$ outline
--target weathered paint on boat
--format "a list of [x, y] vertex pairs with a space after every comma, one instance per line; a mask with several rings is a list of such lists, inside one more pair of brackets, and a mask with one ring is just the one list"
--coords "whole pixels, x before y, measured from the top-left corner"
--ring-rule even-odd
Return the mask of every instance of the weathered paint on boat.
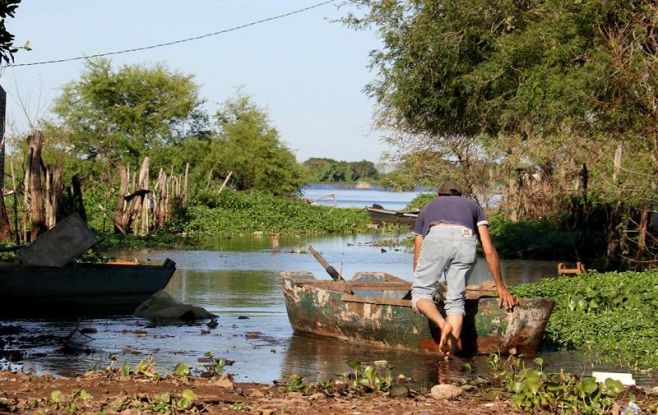
[[110, 264], [74, 264], [63, 267], [30, 267], [21, 265], [7, 264], [0, 265], [0, 316], [31, 316], [44, 317], [81, 314], [87, 315], [132, 314], [135, 308], [158, 290], [165, 288], [175, 271], [175, 262], [167, 260], [161, 265]]
[[[348, 282], [314, 280], [311, 273], [287, 272], [282, 274], [282, 283], [287, 311], [291, 324], [296, 331], [337, 338], [356, 343], [397, 349], [438, 352], [439, 331], [436, 326], [412, 310], [409, 298], [409, 282], [386, 273], [358, 273]], [[544, 330], [554, 305], [554, 300], [542, 298], [523, 298], [513, 312], [507, 312], [499, 307], [497, 298], [467, 299], [465, 320], [462, 335], [462, 346], [465, 354], [486, 354], [494, 352], [534, 354], [539, 348]]]

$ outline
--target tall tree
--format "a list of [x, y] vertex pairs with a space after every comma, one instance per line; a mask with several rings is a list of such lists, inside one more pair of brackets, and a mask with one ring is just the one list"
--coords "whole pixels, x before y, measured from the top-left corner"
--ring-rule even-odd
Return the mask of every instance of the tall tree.
[[233, 170], [234, 184], [239, 189], [257, 189], [280, 195], [295, 195], [303, 181], [302, 171], [293, 154], [280, 139], [278, 131], [272, 126], [266, 112], [253, 103], [251, 98], [239, 92], [238, 95], [225, 101], [222, 107], [215, 115], [218, 128], [217, 136], [214, 142], [213, 151], [209, 156], [218, 169], [226, 174]]
[[148, 67], [140, 65], [124, 66], [115, 71], [108, 59], [88, 60], [80, 79], [64, 86], [62, 93], [55, 101], [53, 111], [59, 118], [58, 122], [50, 124], [49, 136], [56, 137], [68, 147], [72, 153], [91, 159], [123, 160], [136, 163], [139, 158], [157, 146], [175, 143], [192, 133], [202, 115], [201, 108], [202, 101], [198, 96], [198, 87], [191, 76], [172, 71], [163, 65]]

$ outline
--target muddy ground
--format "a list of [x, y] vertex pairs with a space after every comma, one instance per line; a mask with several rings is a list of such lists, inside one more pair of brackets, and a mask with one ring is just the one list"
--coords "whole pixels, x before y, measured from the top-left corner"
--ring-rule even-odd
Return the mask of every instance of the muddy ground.
[[[472, 390], [452, 399], [435, 400], [428, 391], [411, 391], [410, 396], [394, 398], [382, 392], [362, 393], [350, 391], [346, 388], [329, 388], [321, 392], [290, 392], [288, 385], [272, 385], [241, 383], [233, 383], [229, 377], [211, 379], [189, 376], [161, 378], [146, 376], [126, 376], [117, 369], [109, 372], [91, 372], [72, 378], [41, 376], [10, 372], [0, 372], [0, 414], [86, 414], [191, 413], [228, 414], [242, 414], [246, 413], [267, 415], [280, 414], [379, 414], [383, 413], [404, 414], [508, 414], [519, 413], [510, 401], [503, 396], [492, 400], [486, 388]], [[646, 408], [657, 399], [647, 395], [638, 389], [626, 392], [626, 401], [631, 392], [635, 394], [640, 406]], [[625, 406], [624, 399], [620, 399], [617, 411]]]

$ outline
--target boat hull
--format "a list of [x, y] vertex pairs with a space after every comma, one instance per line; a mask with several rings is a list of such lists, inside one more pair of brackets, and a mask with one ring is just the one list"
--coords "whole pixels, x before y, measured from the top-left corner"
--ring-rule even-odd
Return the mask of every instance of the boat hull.
[[370, 215], [372, 224], [393, 223], [403, 224], [412, 227], [415, 223], [418, 213], [414, 212], [397, 211], [385, 209], [366, 207], [366, 209]]
[[[282, 282], [286, 306], [290, 322], [296, 332], [309, 333], [336, 338], [360, 344], [397, 349], [431, 352], [438, 352], [439, 329], [422, 316], [411, 310], [411, 302], [398, 297], [408, 297], [408, 292], [380, 290], [379, 297], [370, 297], [368, 292], [361, 290], [360, 295], [355, 296], [348, 283], [328, 282], [317, 285], [308, 273], [284, 273]], [[522, 353], [531, 355], [537, 352], [541, 342], [543, 332], [554, 305], [553, 300], [542, 298], [524, 298], [512, 313], [499, 308], [497, 298], [467, 299], [465, 320], [461, 339], [463, 352], [467, 354], [486, 354], [496, 352], [517, 354]], [[390, 280], [401, 287], [404, 281], [391, 276], [398, 281]], [[376, 281], [371, 272], [367, 280]], [[380, 281], [387, 278], [383, 272]], [[350, 281], [359, 281], [362, 275]]]
[[60, 268], [49, 267], [4, 266], [0, 268], [0, 316], [10, 316], [43, 317], [77, 315], [91, 316], [113, 314], [132, 314], [135, 308], [157, 291], [166, 287], [176, 269], [173, 261], [168, 260], [161, 266], [113, 264], [75, 264]]

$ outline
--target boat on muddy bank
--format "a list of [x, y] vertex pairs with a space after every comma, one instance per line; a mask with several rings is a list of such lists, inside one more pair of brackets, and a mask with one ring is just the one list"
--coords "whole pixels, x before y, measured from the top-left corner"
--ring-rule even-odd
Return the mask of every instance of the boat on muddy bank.
[[[348, 281], [317, 280], [310, 272], [282, 272], [282, 283], [286, 307], [290, 322], [296, 332], [332, 337], [360, 344], [397, 349], [428, 352], [439, 352], [439, 329], [425, 317], [412, 310], [410, 298], [411, 283], [384, 272], [358, 272]], [[466, 312], [461, 339], [464, 354], [486, 354], [496, 352], [514, 354], [522, 353], [530, 355], [535, 354], [541, 345], [542, 335], [554, 306], [554, 301], [546, 298], [522, 298], [519, 305], [509, 312], [500, 308], [496, 297], [490, 286], [468, 286], [467, 291]]]
[[73, 263], [63, 267], [37, 267], [11, 263], [0, 264], [0, 317], [33, 317], [48, 318], [58, 316], [92, 316], [132, 314], [135, 308], [157, 291], [166, 287], [176, 269], [175, 263], [168, 259], [161, 265], [148, 265], [132, 263]]
[[365, 207], [371, 218], [371, 222], [378, 225], [384, 223], [395, 223], [407, 225], [411, 227], [415, 224], [419, 211], [415, 210], [405, 211], [399, 211], [387, 209], [375, 204], [371, 207]]

